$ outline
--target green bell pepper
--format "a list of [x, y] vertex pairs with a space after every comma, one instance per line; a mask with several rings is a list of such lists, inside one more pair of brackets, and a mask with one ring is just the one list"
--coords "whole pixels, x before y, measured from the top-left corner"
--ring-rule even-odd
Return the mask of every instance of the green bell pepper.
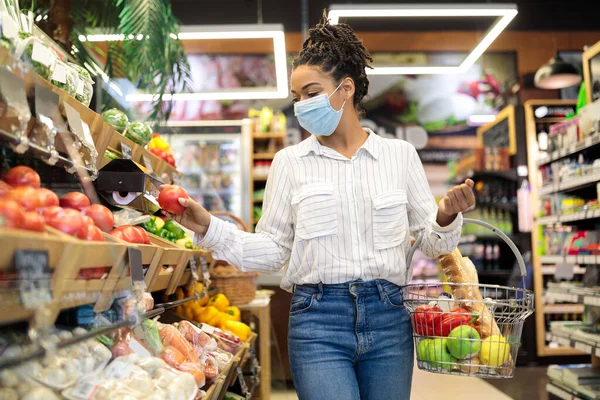
[[177, 240], [182, 239], [186, 237], [186, 234], [184, 230], [174, 221], [169, 219], [165, 223], [163, 229], [168, 231], [174, 234]]
[[157, 235], [159, 235], [159, 229], [157, 228], [155, 220], [151, 218], [151, 219], [139, 225], [142, 227], [148, 232]]
[[165, 229], [164, 229], [160, 231], [159, 236], [174, 243], [177, 241], [175, 234]]

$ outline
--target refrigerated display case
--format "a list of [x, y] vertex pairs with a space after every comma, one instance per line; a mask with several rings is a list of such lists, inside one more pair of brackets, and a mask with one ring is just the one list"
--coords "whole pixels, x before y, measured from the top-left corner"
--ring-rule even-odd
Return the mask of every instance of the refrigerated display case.
[[238, 216], [247, 224], [251, 225], [249, 175], [250, 158], [249, 149], [249, 142], [251, 138], [251, 121], [246, 119], [233, 121], [186, 121], [168, 122], [161, 129], [161, 133], [169, 143], [178, 166], [178, 170], [183, 173], [182, 180], [179, 184], [185, 188], [193, 199], [203, 205], [209, 212], [216, 211], [226, 211]]

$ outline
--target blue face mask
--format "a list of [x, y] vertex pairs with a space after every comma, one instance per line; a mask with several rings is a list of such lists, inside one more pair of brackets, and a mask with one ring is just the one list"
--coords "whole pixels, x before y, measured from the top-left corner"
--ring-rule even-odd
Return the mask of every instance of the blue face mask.
[[307, 131], [316, 136], [330, 136], [336, 129], [340, 121], [346, 101], [345, 99], [340, 110], [336, 111], [331, 105], [329, 99], [339, 88], [342, 84], [341, 82], [331, 95], [323, 94], [295, 103], [294, 108], [295, 115], [300, 125]]

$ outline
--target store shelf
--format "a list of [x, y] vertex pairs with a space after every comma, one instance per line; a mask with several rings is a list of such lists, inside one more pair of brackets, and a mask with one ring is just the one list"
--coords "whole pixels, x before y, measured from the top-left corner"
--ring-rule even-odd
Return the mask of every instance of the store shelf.
[[548, 333], [545, 338], [549, 341], [554, 342], [565, 348], [570, 348], [576, 350], [580, 354], [587, 354], [596, 356], [600, 356], [600, 343], [592, 342], [593, 341], [587, 342], [579, 338], [574, 338], [572, 335], [552, 333]]
[[567, 256], [557, 255], [555, 256], [541, 256], [540, 260], [542, 264], [553, 264], [566, 263], [584, 265], [600, 265], [600, 255], [573, 255]]
[[283, 132], [267, 132], [263, 133], [259, 132], [255, 132], [253, 136], [254, 139], [282, 139], [286, 138], [286, 134]]
[[255, 153], [252, 155], [254, 160], [271, 160], [275, 157], [276, 153]]
[[542, 196], [564, 191], [571, 191], [586, 187], [592, 185], [596, 184], [600, 179], [600, 171], [594, 169], [594, 172], [588, 175], [570, 179], [564, 182], [559, 182], [543, 186], [539, 189], [538, 194]]
[[538, 218], [537, 223], [540, 225], [551, 225], [555, 224], [564, 223], [576, 222], [593, 219], [600, 218], [600, 208], [598, 209], [588, 209], [584, 211], [577, 212], [568, 214], [557, 215]]
[[[543, 275], [553, 275], [557, 272], [555, 266], [544, 266], [541, 268], [542, 274]], [[575, 267], [574, 270], [574, 274], [584, 274], [586, 270], [585, 268]]]
[[567, 148], [555, 151], [551, 153], [547, 156], [538, 160], [536, 165], [541, 166], [578, 153], [593, 147], [600, 144], [600, 133], [597, 132], [590, 136], [589, 136], [583, 141], [578, 142], [572, 145]]
[[511, 213], [516, 213], [518, 210], [517, 204], [511, 203], [486, 202], [476, 201], [476, 207], [479, 208], [493, 208], [499, 210], [500, 210]]
[[544, 298], [551, 300], [593, 306], [600, 306], [600, 290], [596, 291], [589, 288], [574, 288], [569, 290], [567, 289], [559, 290], [561, 289], [548, 289], [544, 294]]
[[584, 304], [545, 304], [543, 307], [544, 314], [582, 314], [584, 311]]
[[551, 394], [563, 400], [584, 400], [584, 397], [580, 397], [572, 394], [571, 392], [564, 389], [556, 384], [552, 383], [547, 383], [546, 387], [546, 391], [550, 394]]
[[[475, 243], [483, 241], [495, 241], [504, 242], [504, 239], [503, 239], [496, 235], [463, 235], [459, 240], [459, 244], [466, 244]], [[514, 241], [516, 239], [513, 235], [509, 234], [509, 238]]]

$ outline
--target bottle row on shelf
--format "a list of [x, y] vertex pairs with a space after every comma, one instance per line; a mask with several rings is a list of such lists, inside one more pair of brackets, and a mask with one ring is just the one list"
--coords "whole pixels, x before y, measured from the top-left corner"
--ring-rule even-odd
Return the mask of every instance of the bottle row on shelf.
[[600, 172], [600, 159], [594, 154], [589, 154], [585, 156], [581, 153], [576, 156], [563, 159], [544, 165], [539, 168], [540, 180], [542, 187], [542, 193], [546, 194], [547, 191], [558, 191], [553, 189], [558, 185], [558, 190], [562, 190], [560, 184], [570, 182], [579, 178], [595, 178]]
[[[512, 216], [509, 212], [493, 207], [477, 207], [472, 211], [467, 214], [469, 218], [471, 218], [489, 223], [505, 234], [509, 235], [513, 233], [513, 227]], [[487, 228], [472, 224], [465, 224], [463, 227], [463, 235], [470, 235], [481, 236], [490, 235], [490, 232]]]
[[478, 242], [462, 244], [459, 246], [463, 255], [469, 257], [478, 271], [497, 271], [502, 270], [500, 259], [501, 259], [501, 252], [499, 243], [496, 241], [491, 242]]

